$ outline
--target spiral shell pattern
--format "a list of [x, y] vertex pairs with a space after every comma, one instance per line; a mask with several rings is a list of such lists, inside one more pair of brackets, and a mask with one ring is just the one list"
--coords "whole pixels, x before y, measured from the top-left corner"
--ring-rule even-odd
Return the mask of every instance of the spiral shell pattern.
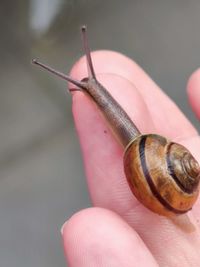
[[165, 138], [161, 136], [153, 134], [148, 135], [141, 135], [130, 143], [126, 149], [124, 157], [124, 169], [128, 182], [133, 193], [142, 204], [151, 210], [161, 215], [169, 216], [186, 213], [187, 211], [191, 210], [198, 196], [199, 192], [200, 168], [198, 163], [187, 149], [183, 146], [169, 141]]

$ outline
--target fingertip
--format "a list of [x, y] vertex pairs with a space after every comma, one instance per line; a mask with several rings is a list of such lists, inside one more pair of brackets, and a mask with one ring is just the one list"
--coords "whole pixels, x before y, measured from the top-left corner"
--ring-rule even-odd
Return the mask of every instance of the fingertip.
[[[92, 61], [94, 66], [95, 72], [96, 74], [101, 73], [108, 73], [117, 74], [125, 78], [128, 78], [128, 68], [129, 64], [133, 71], [135, 70], [137, 73], [140, 68], [135, 62], [124, 55], [118, 52], [109, 50], [97, 50], [91, 52]], [[88, 76], [87, 70], [86, 57], [84, 54], [72, 67], [70, 74], [72, 77], [76, 77], [77, 79], [81, 79], [87, 76]]]
[[200, 68], [199, 68], [191, 75], [188, 82], [187, 89], [188, 99], [191, 106], [191, 107], [198, 118], [200, 119]]
[[[61, 229], [62, 229], [62, 233], [63, 237], [64, 238], [69, 240], [71, 237], [74, 238], [74, 233], [76, 236], [79, 231], [79, 238], [81, 239], [85, 234], [88, 235], [88, 234], [87, 230], [85, 233], [85, 228], [88, 228], [88, 232], [89, 231], [93, 231], [93, 229], [96, 229], [96, 224], [97, 226], [100, 222], [102, 228], [105, 223], [105, 221], [110, 220], [114, 217], [118, 217], [115, 213], [106, 209], [98, 207], [90, 207], [92, 208], [87, 208], [77, 212], [68, 220], [64, 223]], [[104, 220], [102, 222], [102, 218], [103, 216]]]
[[200, 79], [200, 68], [199, 68], [195, 70], [191, 75], [188, 81], [188, 87], [192, 86], [194, 82]]
[[101, 208], [90, 208], [81, 211], [72, 216], [64, 225], [63, 232], [64, 248], [68, 263], [70, 267], [80, 266], [82, 267], [99, 266], [133, 266], [142, 267], [146, 266], [146, 259], [151, 267], [157, 266], [154, 259], [137, 233], [124, 221], [114, 212]]

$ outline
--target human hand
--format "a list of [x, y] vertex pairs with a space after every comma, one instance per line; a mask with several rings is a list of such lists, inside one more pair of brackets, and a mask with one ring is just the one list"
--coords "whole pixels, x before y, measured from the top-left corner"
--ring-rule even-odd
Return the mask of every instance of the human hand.
[[[123, 170], [123, 151], [113, 136], [95, 104], [81, 92], [73, 92], [73, 112], [77, 130], [80, 140], [91, 199], [95, 207], [78, 212], [67, 221], [62, 229], [65, 253], [70, 267], [149, 267], [195, 267], [199, 266], [200, 258], [200, 233], [198, 223], [200, 219], [200, 202], [198, 201], [188, 215], [197, 227], [193, 233], [184, 232], [170, 220], [166, 218], [153, 213], [140, 204], [130, 191]], [[92, 54], [95, 71], [98, 79], [111, 93], [126, 111], [142, 133], [157, 133], [186, 146], [200, 163], [200, 139], [197, 132], [177, 107], [140, 68], [131, 60], [115, 52], [100, 51]], [[188, 83], [189, 100], [196, 114], [200, 119], [200, 70], [193, 74]], [[72, 69], [71, 76], [80, 80], [87, 75], [85, 59], [82, 58]]]

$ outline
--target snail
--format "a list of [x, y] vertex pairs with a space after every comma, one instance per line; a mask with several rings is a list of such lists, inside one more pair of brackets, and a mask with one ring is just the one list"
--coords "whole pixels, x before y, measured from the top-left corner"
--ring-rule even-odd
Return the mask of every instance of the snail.
[[80, 81], [74, 79], [34, 59], [32, 60], [32, 64], [36, 64], [75, 85], [79, 88], [74, 90], [80, 90], [90, 96], [97, 105], [107, 120], [111, 128], [124, 148], [124, 171], [130, 188], [137, 199], [148, 209], [160, 215], [169, 217], [186, 213], [191, 210], [198, 197], [199, 191], [200, 167], [198, 163], [189, 151], [184, 146], [170, 141], [166, 138], [156, 134], [148, 134], [142, 135], [137, 127], [118, 103], [102, 85], [97, 81], [92, 62], [90, 51], [88, 44], [87, 31], [86, 26], [82, 26], [81, 29], [83, 40], [84, 49], [86, 56], [88, 71], [88, 76]]

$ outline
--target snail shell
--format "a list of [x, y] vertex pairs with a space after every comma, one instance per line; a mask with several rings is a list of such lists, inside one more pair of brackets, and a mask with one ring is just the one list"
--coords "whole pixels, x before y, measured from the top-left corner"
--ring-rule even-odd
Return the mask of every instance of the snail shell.
[[127, 146], [124, 157], [124, 169], [128, 182], [133, 193], [142, 204], [152, 211], [161, 215], [170, 216], [177, 214], [182, 214], [192, 209], [192, 207], [198, 196], [200, 175], [200, 168], [198, 163], [187, 149], [183, 146], [169, 141], [165, 138], [161, 136], [153, 134], [141, 135], [135, 139]]

